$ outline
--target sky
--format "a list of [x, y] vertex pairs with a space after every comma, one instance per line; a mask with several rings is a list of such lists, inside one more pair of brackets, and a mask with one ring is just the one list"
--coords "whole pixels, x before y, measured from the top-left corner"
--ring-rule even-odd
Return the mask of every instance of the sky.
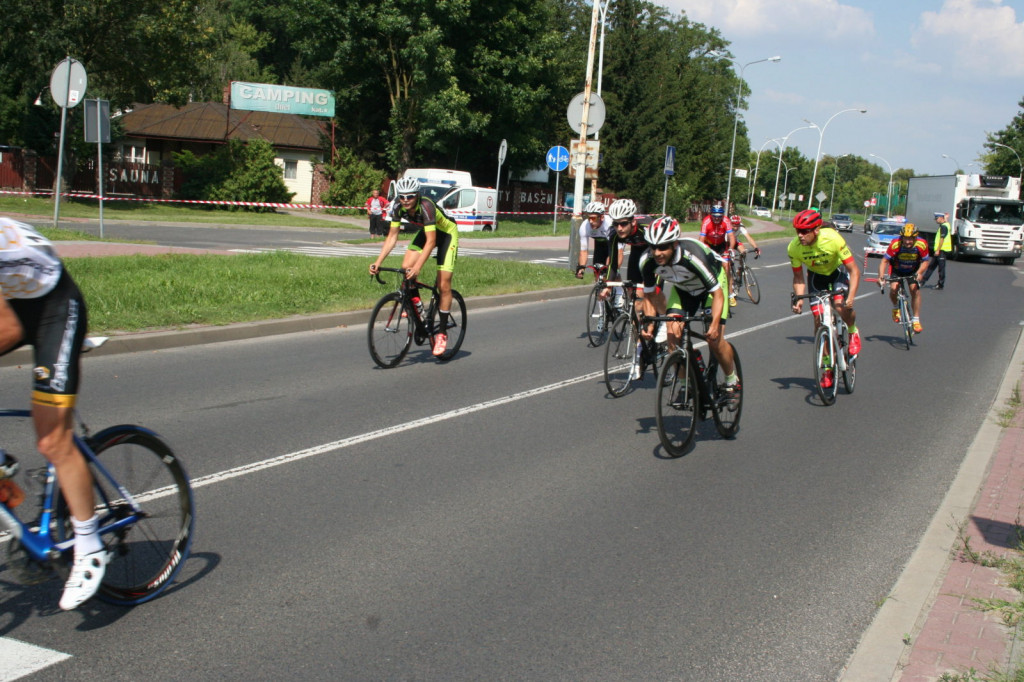
[[[957, 166], [964, 172], [979, 172], [987, 134], [1004, 129], [1021, 110], [1018, 104], [1024, 97], [1024, 0], [654, 0], [672, 12], [718, 30], [729, 42], [737, 72], [750, 62], [779, 55], [782, 61], [748, 64], [742, 74], [752, 92], [742, 114], [755, 152], [770, 138], [782, 138], [808, 120], [825, 129], [821, 141], [822, 155], [857, 154], [885, 170], [912, 169], [918, 174], [951, 174]], [[797, 147], [806, 158], [814, 159], [819, 143], [819, 132], [811, 127], [791, 133], [786, 147]], [[867, 113], [836, 113], [850, 109], [867, 109]]]

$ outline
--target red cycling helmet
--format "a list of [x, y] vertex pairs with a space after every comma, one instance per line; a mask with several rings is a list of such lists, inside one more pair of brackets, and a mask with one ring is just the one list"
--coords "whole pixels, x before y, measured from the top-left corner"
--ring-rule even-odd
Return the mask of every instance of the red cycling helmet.
[[793, 227], [798, 230], [810, 230], [821, 227], [822, 223], [821, 214], [815, 209], [807, 209], [797, 214], [793, 220]]
[[732, 215], [730, 218], [731, 223], [736, 226], [740, 226], [742, 224], [742, 220], [740, 216], [738, 215]]

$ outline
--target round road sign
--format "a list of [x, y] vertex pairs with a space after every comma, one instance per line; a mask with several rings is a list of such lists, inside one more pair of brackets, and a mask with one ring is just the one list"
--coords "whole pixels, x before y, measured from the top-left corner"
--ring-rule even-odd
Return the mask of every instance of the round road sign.
[[63, 108], [74, 108], [85, 96], [87, 85], [87, 74], [82, 63], [70, 57], [67, 57], [56, 66], [51, 75], [49, 88], [51, 96], [57, 105]]

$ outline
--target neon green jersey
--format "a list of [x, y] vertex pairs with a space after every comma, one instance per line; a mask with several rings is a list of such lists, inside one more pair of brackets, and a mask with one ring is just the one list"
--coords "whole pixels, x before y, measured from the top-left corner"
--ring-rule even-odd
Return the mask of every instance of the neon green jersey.
[[794, 269], [806, 266], [810, 272], [824, 275], [828, 275], [836, 271], [841, 263], [853, 257], [843, 237], [835, 230], [829, 228], [819, 229], [818, 238], [809, 246], [802, 245], [797, 236], [790, 242], [787, 251], [791, 264]]

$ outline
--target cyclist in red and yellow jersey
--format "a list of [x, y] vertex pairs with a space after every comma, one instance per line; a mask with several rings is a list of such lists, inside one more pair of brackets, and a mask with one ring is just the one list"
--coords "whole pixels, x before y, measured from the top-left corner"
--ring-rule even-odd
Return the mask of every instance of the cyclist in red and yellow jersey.
[[[907, 223], [902, 227], [900, 239], [893, 239], [879, 264], [878, 276], [881, 283], [888, 265], [893, 276], [903, 276], [916, 275], [915, 280], [908, 283], [911, 294], [912, 324], [915, 333], [920, 333], [924, 330], [920, 320], [921, 296], [920, 287], [925, 271], [930, 265], [928, 244], [918, 237], [918, 230], [915, 224]], [[893, 305], [892, 315], [894, 323], [900, 323], [900, 312], [897, 306], [897, 291], [899, 284], [896, 280], [890, 283], [890, 298]]]
[[[858, 355], [861, 349], [861, 337], [856, 325], [854, 302], [861, 276], [861, 272], [843, 237], [835, 230], [830, 228], [822, 230], [822, 219], [818, 210], [811, 208], [798, 213], [792, 221], [798, 235], [790, 243], [787, 250], [793, 271], [793, 291], [796, 296], [805, 295], [808, 283], [812, 292], [833, 291], [833, 305], [846, 324], [850, 332], [849, 351], [852, 355]], [[792, 307], [794, 314], [802, 312], [803, 300], [797, 300]], [[816, 330], [820, 322], [816, 316], [813, 322]], [[805, 265], [809, 274], [807, 282], [804, 276]]]

